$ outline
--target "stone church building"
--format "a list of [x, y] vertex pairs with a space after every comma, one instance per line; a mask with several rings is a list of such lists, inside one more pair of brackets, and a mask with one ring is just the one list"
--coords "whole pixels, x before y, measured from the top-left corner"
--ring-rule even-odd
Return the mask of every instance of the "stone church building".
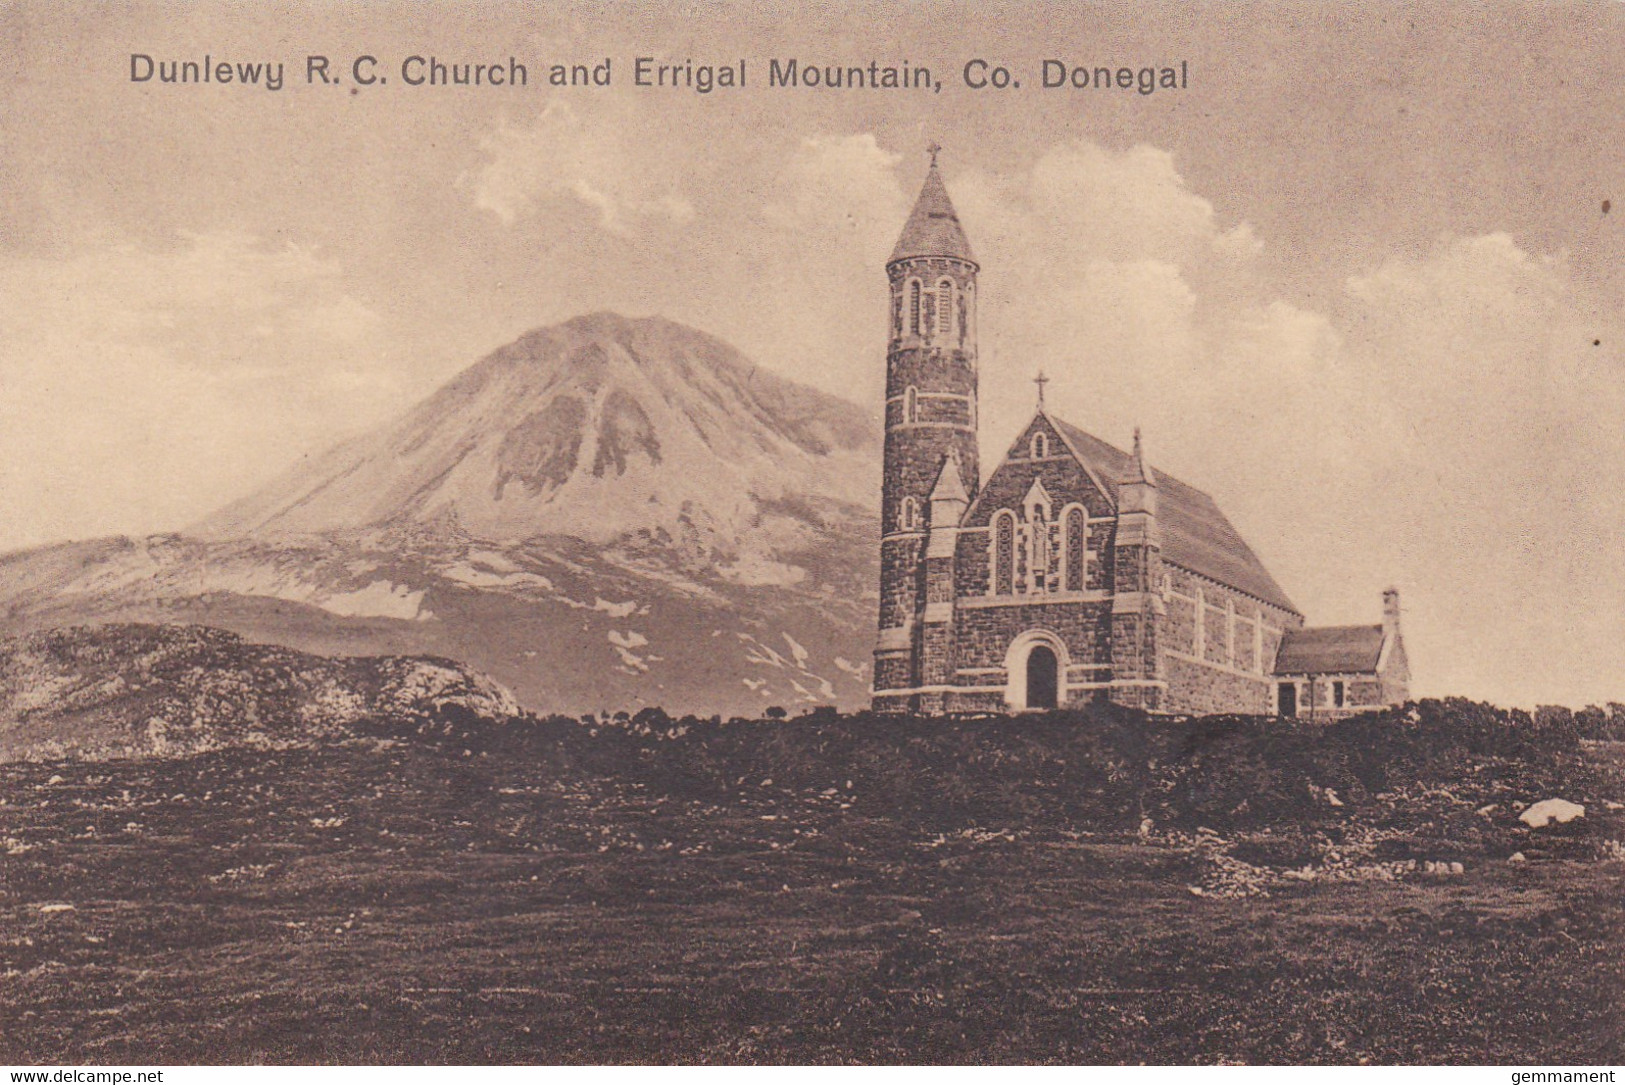
[[1396, 591], [1385, 592], [1381, 624], [1305, 629], [1303, 617], [1209, 495], [1147, 464], [1137, 431], [1130, 451], [1122, 450], [1046, 412], [1039, 379], [1038, 409], [999, 463], [983, 478], [977, 445], [977, 263], [936, 165], [935, 151], [922, 190], [887, 266], [892, 302], [887, 360], [879, 632], [875, 653], [874, 709], [928, 714], [1039, 709], [1101, 700], [1170, 713], [1273, 713], [1331, 719], [1406, 699], [1408, 676]]

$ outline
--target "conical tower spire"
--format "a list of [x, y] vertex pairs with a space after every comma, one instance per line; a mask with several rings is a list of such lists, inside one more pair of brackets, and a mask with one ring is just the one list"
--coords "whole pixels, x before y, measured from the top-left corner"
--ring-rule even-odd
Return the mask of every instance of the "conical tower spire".
[[919, 257], [947, 257], [975, 264], [975, 258], [938, 169], [937, 156], [940, 148], [933, 144], [931, 150], [931, 162], [919, 196], [888, 263]]

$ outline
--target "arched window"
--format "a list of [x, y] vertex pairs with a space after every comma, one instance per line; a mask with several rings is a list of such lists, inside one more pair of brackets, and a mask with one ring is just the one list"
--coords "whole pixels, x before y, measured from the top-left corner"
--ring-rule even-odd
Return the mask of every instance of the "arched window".
[[953, 321], [953, 304], [954, 290], [952, 280], [943, 277], [937, 285], [936, 298], [936, 334], [947, 338], [951, 333]]
[[991, 589], [994, 595], [1013, 595], [1014, 539], [1014, 515], [1006, 509], [995, 516], [993, 537]]
[[1034, 433], [1030, 446], [1030, 453], [1033, 458], [1043, 458], [1048, 456], [1048, 445], [1047, 436], [1044, 432]]
[[902, 530], [909, 531], [917, 530], [919, 526], [919, 504], [916, 498], [912, 496], [903, 498], [899, 518], [899, 525]]
[[905, 392], [904, 401], [904, 423], [911, 424], [918, 422], [918, 411], [917, 392], [913, 386], [908, 386]]
[[921, 284], [916, 280], [911, 280], [909, 285], [910, 303], [910, 335], [920, 335], [922, 331], [921, 322]]
[[1065, 589], [1069, 591], [1085, 591], [1087, 571], [1086, 559], [1088, 536], [1087, 515], [1084, 509], [1075, 506], [1065, 513]]

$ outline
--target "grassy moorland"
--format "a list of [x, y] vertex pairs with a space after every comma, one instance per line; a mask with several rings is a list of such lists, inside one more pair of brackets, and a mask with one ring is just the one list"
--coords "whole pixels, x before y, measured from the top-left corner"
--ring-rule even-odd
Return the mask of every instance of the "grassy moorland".
[[[1153, 720], [1122, 711], [947, 722], [823, 716], [776, 722], [518, 720], [496, 725], [455, 712], [411, 724], [365, 721], [347, 739], [274, 749], [225, 748], [180, 757], [0, 764], [0, 1062], [936, 1062], [1617, 1063], [1625, 1060], [1625, 820], [1621, 746], [1464, 702], [1430, 703], [1321, 729], [1257, 719]], [[1522, 805], [1551, 796], [1586, 804], [1584, 819], [1533, 830], [1517, 819]]]

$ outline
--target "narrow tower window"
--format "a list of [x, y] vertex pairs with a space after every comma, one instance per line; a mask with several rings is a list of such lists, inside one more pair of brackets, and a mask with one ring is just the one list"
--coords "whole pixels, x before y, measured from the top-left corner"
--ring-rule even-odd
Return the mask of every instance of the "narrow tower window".
[[918, 422], [918, 412], [917, 391], [912, 385], [906, 389], [904, 400], [904, 423], [911, 424]]
[[910, 335], [921, 335], [921, 284], [917, 281], [911, 281], [909, 285], [910, 299]]
[[952, 309], [954, 292], [952, 280], [944, 278], [938, 282], [936, 294], [936, 332], [939, 336], [948, 337], [951, 333], [953, 321]]
[[903, 499], [899, 520], [899, 525], [902, 530], [909, 531], [917, 530], [919, 523], [919, 507], [916, 497], [910, 496]]
[[1047, 435], [1041, 432], [1034, 434], [1031, 443], [1030, 450], [1032, 458], [1044, 458], [1048, 456], [1048, 448]]

